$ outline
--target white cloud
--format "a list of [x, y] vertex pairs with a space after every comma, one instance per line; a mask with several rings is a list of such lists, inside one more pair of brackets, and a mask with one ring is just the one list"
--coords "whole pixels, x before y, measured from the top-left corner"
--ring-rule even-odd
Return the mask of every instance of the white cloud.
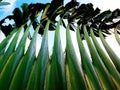
[[3, 2], [9, 2], [11, 4], [7, 6], [3, 6], [3, 9], [2, 9], [4, 12], [5, 13], [13, 12], [11, 11], [14, 9], [16, 0], [3, 0]]
[[91, 0], [92, 4], [93, 3], [95, 7], [98, 7], [102, 10], [106, 10], [110, 9], [111, 10], [115, 10], [116, 8], [120, 8], [120, 0]]
[[0, 15], [1, 13], [0, 18], [1, 19], [11, 14], [15, 7], [15, 4], [16, 0], [3, 0], [3, 2], [9, 2], [11, 4], [6, 6], [1, 6], [2, 9], [0, 9]]
[[4, 0], [2, 1], [11, 3], [11, 5], [15, 3], [16, 0]]
[[[76, 0], [81, 3], [79, 4], [86, 3], [93, 3], [94, 7], [99, 7], [102, 11], [110, 9], [111, 10], [115, 10], [116, 8], [120, 8], [120, 0]], [[69, 2], [71, 0], [65, 0], [65, 3]]]
[[0, 30], [0, 43], [6, 38], [3, 32]]

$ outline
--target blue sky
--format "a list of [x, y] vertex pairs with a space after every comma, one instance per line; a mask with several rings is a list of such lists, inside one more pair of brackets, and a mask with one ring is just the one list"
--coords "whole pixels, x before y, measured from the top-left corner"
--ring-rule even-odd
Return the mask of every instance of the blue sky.
[[3, 9], [0, 9], [0, 20], [6, 16], [13, 13], [11, 12], [13, 11], [15, 7], [19, 7], [20, 9], [20, 6], [24, 3], [29, 3], [27, 4], [34, 3], [47, 3], [52, 1], [50, 0], [2, 0], [4, 1], [12, 3], [11, 4], [7, 6], [3, 7]]

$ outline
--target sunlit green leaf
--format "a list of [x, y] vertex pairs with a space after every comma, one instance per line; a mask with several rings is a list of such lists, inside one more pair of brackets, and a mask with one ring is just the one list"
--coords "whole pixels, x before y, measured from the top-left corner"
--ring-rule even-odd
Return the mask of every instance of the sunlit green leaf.
[[[6, 88], [7, 90], [9, 86], [9, 82], [10, 83], [16, 69], [16, 67], [21, 59], [21, 58], [24, 54], [25, 43], [28, 35], [29, 29], [30, 28], [29, 26], [26, 30], [26, 32], [25, 32], [23, 37], [22, 37], [21, 41], [18, 46], [15, 52], [12, 53], [9, 59], [8, 59], [6, 64], [5, 64], [3, 69], [1, 73], [0, 80], [1, 78], [0, 83], [0, 87], [4, 89], [5, 90]], [[7, 84], [4, 84], [5, 83]]]
[[[110, 29], [115, 27], [120, 24], [120, 20], [110, 23], [115, 19], [119, 17], [120, 9], [112, 10], [107, 10], [101, 13], [99, 8], [93, 9], [93, 3], [81, 4], [75, 0], [72, 0], [66, 4], [64, 4], [64, 0], [52, 0], [51, 3], [41, 4], [43, 3], [29, 4], [23, 4], [22, 9], [18, 8], [14, 8], [13, 14], [6, 17], [0, 21], [0, 29], [7, 35], [5, 39], [0, 43], [0, 90], [119, 90], [120, 86], [120, 59], [109, 46], [104, 37], [105, 36], [111, 34]], [[49, 53], [48, 32], [50, 30], [55, 30], [54, 43], [52, 50], [52, 54], [50, 57]], [[64, 52], [62, 47], [61, 42], [64, 38], [61, 39], [60, 34], [60, 30], [64, 28], [66, 29], [66, 47]], [[77, 42], [79, 49], [77, 54], [76, 50], [74, 48], [74, 42], [72, 42], [71, 38], [75, 38], [71, 34], [70, 30], [76, 31]], [[11, 31], [4, 24], [6, 19], [13, 20], [14, 24], [9, 23]], [[42, 39], [42, 43], [40, 43], [40, 46], [36, 46], [38, 34], [41, 34]], [[120, 32], [115, 29], [114, 33], [116, 40], [120, 45], [120, 38], [117, 32]], [[99, 43], [99, 42], [95, 36], [99, 37], [102, 43], [106, 50], [105, 52]], [[87, 49], [83, 43], [83, 38], [87, 43], [89, 51], [87, 53]], [[9, 5], [9, 3], [0, 1], [0, 6]], [[30, 40], [30, 43], [26, 51], [28, 37]], [[38, 56], [36, 56], [37, 47], [40, 47], [40, 51], [38, 52]], [[78, 58], [78, 54], [79, 52], [81, 57], [81, 62]], [[29, 37], [29, 33], [32, 32], [33, 36]], [[35, 30], [34, 33], [31, 29]], [[20, 36], [22, 31], [22, 37]], [[78, 27], [76, 30], [76, 25]], [[12, 39], [12, 42], [9, 41]], [[107, 55], [106, 53], [107, 50]]]
[[119, 45], [120, 45], [120, 38], [118, 34], [116, 28], [114, 31], [115, 37]]
[[117, 86], [118, 89], [120, 85], [120, 77], [119, 73], [111, 62], [109, 58], [103, 50], [101, 46], [100, 47], [99, 43], [95, 37], [92, 29], [91, 30], [91, 36], [94, 44], [99, 55], [107, 69], [113, 78], [113, 79], [115, 82]]
[[[14, 75], [10, 85], [10, 90], [23, 89], [25, 89], [27, 87], [27, 83], [29, 79], [30, 74], [32, 67], [33, 64], [35, 59], [35, 54], [36, 48], [35, 50], [36, 46], [36, 41], [37, 35], [39, 28], [39, 26], [38, 26], [35, 32], [32, 40], [26, 53], [23, 58], [24, 59], [20, 61]], [[22, 78], [19, 82], [18, 81], [19, 78]]]
[[111, 48], [105, 40], [102, 34], [101, 29], [99, 32], [100, 38], [106, 50], [110, 57], [116, 68], [120, 73], [120, 59]]
[[[45, 86], [45, 78], [48, 65], [49, 61], [49, 57], [48, 46], [48, 29], [50, 22], [49, 20], [48, 23], [46, 25], [45, 31], [43, 36], [42, 41], [41, 47], [39, 52], [38, 57], [37, 57], [35, 66], [34, 67], [36, 68], [33, 68], [33, 74], [31, 71], [31, 78], [29, 80], [28, 86], [28, 90], [34, 90], [32, 88], [39, 90], [44, 90]], [[32, 86], [33, 81], [34, 83]], [[34, 81], [31, 80], [34, 79]], [[36, 86], [35, 84], [36, 82]]]
[[[3, 67], [7, 61], [7, 60], [11, 54], [15, 49], [17, 41], [19, 37], [19, 35], [21, 31], [22, 27], [20, 28], [19, 29], [17, 33], [14, 37], [8, 48], [3, 57], [0, 61], [0, 73]], [[3, 44], [5, 44], [4, 42]]]
[[18, 29], [19, 28], [15, 28], [10, 34], [10, 35], [7, 36], [0, 44], [0, 55], [5, 52], [6, 45], [8, 44], [9, 40]]
[[91, 61], [89, 55], [88, 57], [88, 53], [87, 53], [82, 41], [80, 37], [79, 30], [78, 28], [76, 33], [77, 35], [77, 39], [80, 52], [81, 56], [82, 67], [84, 71], [84, 73], [85, 73], [87, 77], [89, 82], [87, 83], [90, 84], [90, 88], [93, 90], [98, 90], [96, 89], [102, 90], [102, 88], [97, 75]]
[[47, 73], [48, 74], [46, 78], [46, 90], [66, 90], [67, 86], [66, 85], [65, 70], [64, 66], [65, 68], [64, 54], [62, 50], [60, 36], [60, 25], [61, 19], [58, 23], [55, 34], [54, 44], [52, 57], [50, 63], [49, 68], [48, 66], [49, 70]]
[[69, 24], [66, 30], [66, 44], [67, 42], [66, 49], [66, 62], [65, 60], [66, 64], [66, 67], [65, 65], [66, 69], [66, 74], [67, 84], [68, 90], [87, 90], [88, 88], [87, 89], [87, 84], [86, 84], [84, 75], [82, 69], [80, 65], [80, 63], [78, 63], [78, 59], [74, 50], [71, 39], [70, 35]]
[[92, 60], [92, 62], [94, 66], [99, 77], [100, 81], [103, 86], [103, 89], [112, 90], [116, 89], [115, 88], [115, 87], [112, 80], [111, 79], [107, 69], [106, 68], [101, 60], [101, 59], [94, 46], [92, 42], [91, 43], [91, 39], [90, 39], [86, 30], [86, 26], [84, 26], [84, 32], [86, 40], [88, 45]]

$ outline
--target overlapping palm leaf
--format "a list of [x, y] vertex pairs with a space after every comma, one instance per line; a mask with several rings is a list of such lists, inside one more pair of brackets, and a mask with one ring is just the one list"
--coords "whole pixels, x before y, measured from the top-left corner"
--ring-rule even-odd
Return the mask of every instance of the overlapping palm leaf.
[[[84, 4], [80, 5], [76, 0], [73, 0], [64, 6], [62, 0], [54, 6], [53, 6], [57, 0], [53, 0], [51, 3], [45, 4], [31, 4], [29, 5], [25, 4], [21, 7], [25, 9], [21, 12], [18, 8], [14, 10], [14, 15], [9, 16], [2, 20], [1, 23], [2, 24], [6, 18], [14, 19], [16, 25], [11, 25], [12, 27], [10, 33], [6, 34], [7, 36], [0, 44], [0, 90], [58, 90], [119, 90], [120, 86], [120, 59], [109, 46], [104, 36], [111, 33], [114, 34], [116, 39], [119, 44], [120, 38], [118, 34], [119, 30], [117, 29], [114, 30], [114, 33], [108, 31], [111, 28], [117, 28], [117, 25], [119, 25], [119, 21], [115, 23], [112, 20], [119, 17], [119, 8], [112, 12], [108, 10], [102, 13], [100, 13], [98, 8], [94, 9], [91, 4]], [[48, 48], [48, 30], [55, 30], [54, 43], [52, 55], [50, 56]], [[70, 34], [71, 30], [75, 30], [81, 59], [79, 63], [78, 57], [76, 51], [73, 46], [72, 37]], [[61, 28], [60, 27], [62, 24], [66, 30], [66, 48], [64, 52], [61, 44], [62, 39], [60, 37], [60, 32]], [[39, 52], [37, 57], [36, 53], [37, 47], [36, 49], [37, 35], [39, 34], [43, 34], [41, 46]], [[30, 31], [32, 25], [35, 31], [33, 36], [31, 36], [31, 40], [26, 53], [25, 50], [26, 42]], [[85, 39], [87, 43], [90, 53], [90, 57], [86, 49], [83, 43], [83, 39]], [[105, 52], [99, 42], [96, 36], [100, 38], [102, 43], [106, 50]], [[42, 12], [41, 19], [37, 22], [40, 11]], [[19, 11], [20, 19], [15, 18], [15, 14], [17, 17]], [[19, 43], [18, 42], [20, 37], [22, 31], [23, 35]], [[61, 19], [55, 19], [58, 15]], [[12, 37], [12, 42], [9, 41]], [[67, 19], [68, 22], [63, 21]], [[31, 20], [30, 24], [27, 23]], [[9, 43], [9, 46], [6, 45]], [[106, 23], [110, 23], [109, 25]]]
[[[91, 58], [87, 55], [87, 52], [84, 46], [81, 38], [79, 32], [77, 32], [77, 39], [81, 57], [81, 65], [78, 61], [75, 50], [74, 49], [72, 44], [71, 39], [72, 38], [69, 33], [70, 31], [69, 24], [66, 31], [66, 40], [67, 42], [66, 49], [65, 53], [63, 53], [60, 42], [61, 40], [59, 34], [60, 34], [59, 29], [60, 31], [60, 21], [58, 24], [56, 29], [56, 33], [54, 37], [55, 39], [53, 50], [52, 58], [49, 57], [48, 44], [48, 30], [50, 22], [50, 20], [46, 26], [45, 33], [44, 32], [41, 48], [37, 57], [35, 56], [36, 46], [36, 40], [38, 32], [40, 25], [37, 29], [33, 36], [28, 49], [26, 53], [24, 53], [25, 43], [28, 35], [29, 27], [27, 29], [23, 35], [22, 39], [17, 48], [18, 49], [15, 49], [15, 45], [19, 36], [20, 30], [18, 31], [17, 32], [13, 39], [14, 43], [12, 41], [11, 43], [6, 51], [2, 52], [0, 56], [0, 62], [1, 66], [0, 71], [0, 88], [2, 88], [2, 90], [6, 90], [8, 89], [12, 90], [21, 89], [31, 89], [31, 90], [35, 89], [39, 90], [48, 89], [57, 89], [61, 88], [66, 90], [67, 89], [76, 90], [85, 89], [83, 90], [91, 89], [89, 90], [98, 89], [119, 90], [120, 82], [120, 77], [119, 68], [120, 60], [117, 56], [117, 58], [118, 59], [109, 58], [98, 43], [98, 42], [91, 28], [91, 35], [92, 39], [90, 39], [86, 31], [86, 26], [84, 26], [84, 30], [85, 36], [87, 39], [87, 46], [88, 44], [90, 50]], [[106, 49], [108, 51], [108, 55], [110, 55], [114, 52]], [[100, 32], [100, 36], [104, 42], [103, 41], [103, 45], [105, 41], [104, 37], [103, 39]], [[116, 58], [116, 56], [113, 55], [109, 57], [113, 57]], [[3, 41], [0, 45], [1, 45], [6, 41]], [[107, 43], [104, 47], [108, 47]], [[75, 30], [79, 31], [79, 28]], [[93, 41], [93, 43], [90, 42]], [[113, 63], [116, 62], [118, 63]]]

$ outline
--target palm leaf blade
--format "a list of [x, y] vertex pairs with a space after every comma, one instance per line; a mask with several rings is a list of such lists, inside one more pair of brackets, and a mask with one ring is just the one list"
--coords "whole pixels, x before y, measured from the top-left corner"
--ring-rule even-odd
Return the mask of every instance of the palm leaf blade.
[[[1, 81], [3, 81], [1, 82], [2, 84], [1, 84], [0, 85], [3, 87], [4, 86], [4, 87], [4, 88], [8, 88], [8, 86], [6, 85], [9, 85], [9, 83], [10, 83], [16, 69], [16, 67], [24, 54], [24, 49], [26, 40], [28, 35], [29, 27], [25, 30], [27, 31], [25, 32], [23, 37], [22, 37], [21, 41], [18, 46], [16, 50], [16, 51], [11, 54], [10, 59], [7, 60], [7, 62], [4, 67], [1, 73], [1, 74], [0, 78], [3, 80], [0, 80]], [[2, 83], [3, 85], [3, 82], [6, 83], [5, 87], [4, 84], [3, 86]]]
[[103, 50], [102, 49], [98, 43], [97, 39], [95, 38], [92, 28], [91, 31], [91, 35], [92, 39], [97, 51], [101, 58], [104, 64], [109, 72], [115, 81], [117, 85], [118, 83], [117, 87], [119, 88], [120, 84], [120, 77], [119, 73], [110, 61], [110, 60]]
[[67, 42], [66, 49], [66, 74], [67, 82], [67, 86], [69, 90], [78, 90], [82, 89], [83, 90], [87, 90], [88, 88], [87, 87], [83, 73], [83, 72], [77, 61], [78, 61], [78, 60], [73, 47], [72, 45], [69, 29], [69, 25], [66, 30], [66, 38]]
[[[117, 29], [119, 29], [120, 20], [115, 22], [113, 19], [119, 19], [120, 13], [120, 8], [113, 11], [107, 10], [101, 13], [99, 8], [94, 9], [92, 3], [85, 4], [81, 4], [75, 0], [72, 0], [66, 4], [64, 4], [64, 0], [52, 0], [52, 2], [44, 4], [40, 3], [33, 4], [27, 5], [29, 4], [23, 4], [22, 9], [16, 8], [14, 9], [13, 14], [6, 17], [0, 21], [0, 28], [3, 33], [7, 36], [0, 44], [0, 89], [3, 90], [62, 90], [103, 90], [101, 89], [110, 90], [119, 90], [120, 84], [120, 61], [119, 57], [115, 54], [108, 44], [104, 38], [104, 36], [110, 35], [112, 32], [108, 29], [115, 28], [118, 28], [114, 31], [115, 38], [120, 45], [120, 39], [118, 35], [119, 31]], [[49, 35], [48, 31], [55, 30], [53, 50], [51, 55], [49, 55], [49, 43], [48, 35]], [[60, 37], [60, 29], [66, 29], [66, 47], [64, 52], [62, 47], [61, 40], [65, 39]], [[77, 54], [76, 46], [74, 50], [74, 40], [72, 43], [72, 38], [77, 39], [78, 49], [79, 49]], [[99, 43], [96, 37], [100, 38], [102, 43], [106, 50], [104, 52], [103, 49]], [[12, 20], [16, 23], [12, 24], [6, 25], [6, 19]], [[77, 38], [72, 37], [70, 30], [73, 30], [73, 34], [76, 30], [76, 37]], [[39, 42], [40, 45], [38, 45], [39, 35], [43, 36], [42, 37], [42, 43]], [[0, 5], [6, 5], [9, 3], [2, 3], [2, 0], [0, 0]], [[78, 53], [80, 53], [81, 58], [81, 62], [79, 62]], [[88, 44], [89, 53], [87, 51], [86, 45]], [[87, 42], [85, 46], [83, 39]], [[30, 44], [26, 42], [30, 39]], [[40, 51], [37, 53], [38, 49]], [[78, 28], [76, 29], [76, 25]], [[61, 23], [62, 20], [62, 25]], [[106, 52], [107, 51], [107, 55]]]
[[97, 75], [92, 64], [90, 60], [90, 58], [87, 53], [84, 46], [83, 45], [81, 38], [80, 39], [79, 28], [76, 33], [77, 33], [77, 39], [79, 48], [81, 55], [81, 61], [82, 59], [81, 63], [82, 61], [82, 67], [85, 73], [89, 80], [89, 83], [91, 87], [91, 89], [96, 90], [97, 89], [102, 90], [102, 88]]
[[47, 83], [46, 88], [48, 90], [66, 90], [66, 84], [65, 75], [65, 71], [64, 66], [65, 68], [64, 61], [63, 52], [62, 51], [60, 37], [60, 33], [59, 28], [60, 30], [60, 25], [61, 19], [58, 23], [57, 27], [56, 28], [55, 37], [53, 51], [52, 57], [50, 62], [49, 75], [47, 78], [48, 80], [45, 82]]
[[36, 88], [40, 90], [44, 90], [45, 84], [45, 78], [46, 74], [49, 61], [49, 57], [48, 46], [48, 30], [50, 22], [49, 20], [46, 25], [45, 31], [43, 36], [42, 41], [41, 47], [36, 61], [36, 69], [35, 67], [36, 71], [36, 74], [37, 75], [33, 76], [37, 78], [37, 82], [36, 80], [37, 84]]
[[[8, 48], [3, 57], [1, 61], [0, 59], [1, 62], [0, 63], [1, 64], [0, 69], [0, 73], [2, 69], [10, 55], [15, 49], [16, 44], [19, 37], [19, 35], [21, 31], [22, 27], [18, 29], [20, 30], [18, 32], [14, 37]], [[3, 62], [2, 63], [2, 61], [3, 61]]]
[[109, 74], [107, 70], [103, 64], [103, 63], [100, 58], [97, 52], [90, 39], [86, 30], [86, 26], [84, 26], [84, 31], [86, 39], [90, 52], [93, 63], [94, 66], [99, 77], [101, 81], [101, 85], [102, 84], [104, 89], [112, 90], [116, 89], [115, 88]]
[[120, 38], [118, 34], [117, 35], [117, 30], [115, 29], [114, 31], [115, 37], [119, 45], [120, 45]]
[[120, 59], [114, 52], [110, 47], [106, 41], [105, 40], [101, 32], [101, 29], [99, 32], [100, 38], [106, 50], [110, 57], [116, 68], [120, 73]]
[[[33, 62], [34, 64], [35, 56], [35, 52], [36, 48], [35, 50], [36, 44], [36, 39], [39, 28], [39, 26], [38, 26], [35, 32], [32, 40], [24, 57], [23, 56], [23, 60], [21, 60], [16, 70], [11, 83], [10, 88], [12, 90], [19, 89], [17, 88], [22, 89], [23, 89], [27, 87], [27, 84], [29, 77], [32, 67]], [[17, 81], [20, 77], [23, 78], [20, 82]], [[22, 86], [19, 85], [20, 83], [21, 85]], [[17, 85], [14, 85], [15, 84]]]

